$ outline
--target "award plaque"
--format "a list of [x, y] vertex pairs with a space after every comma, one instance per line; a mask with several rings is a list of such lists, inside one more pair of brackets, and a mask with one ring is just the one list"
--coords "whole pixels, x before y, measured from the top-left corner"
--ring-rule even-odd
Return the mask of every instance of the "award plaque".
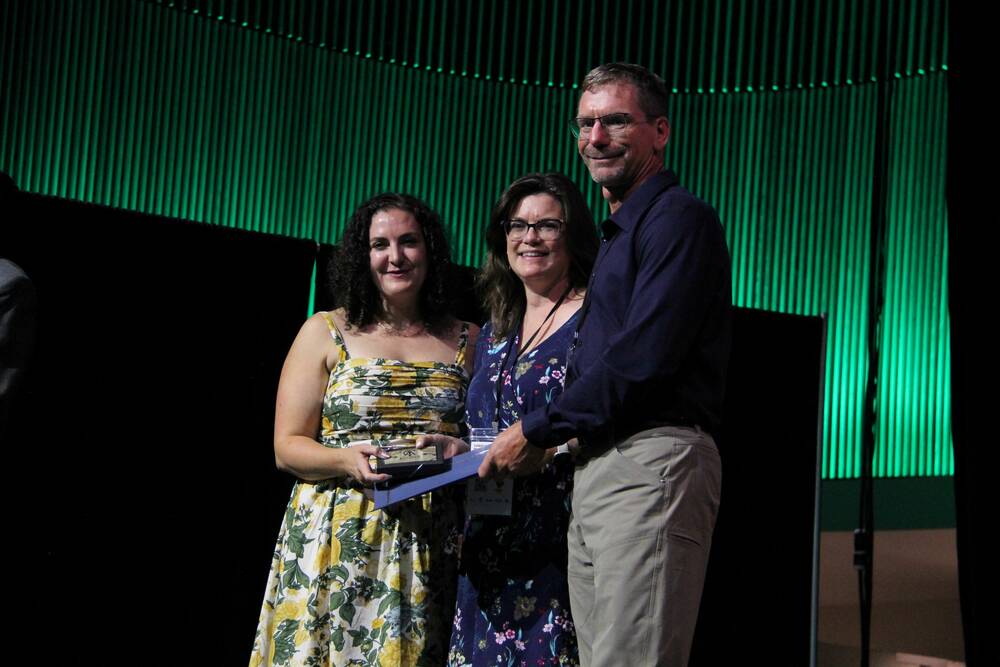
[[422, 448], [416, 448], [414, 439], [397, 439], [381, 445], [379, 449], [389, 455], [388, 458], [370, 457], [370, 464], [373, 471], [377, 473], [384, 473], [400, 477], [414, 476], [418, 474], [429, 474], [440, 471], [441, 466], [445, 463], [442, 450], [438, 443], [434, 443]]

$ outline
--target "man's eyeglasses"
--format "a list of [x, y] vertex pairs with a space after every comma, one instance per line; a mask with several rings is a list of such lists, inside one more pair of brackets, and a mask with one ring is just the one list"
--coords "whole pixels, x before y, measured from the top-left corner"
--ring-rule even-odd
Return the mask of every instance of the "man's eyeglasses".
[[600, 122], [602, 127], [610, 134], [615, 135], [623, 133], [629, 126], [638, 122], [650, 122], [649, 120], [643, 121], [638, 121], [632, 118], [630, 114], [622, 112], [609, 114], [597, 117], [578, 117], [571, 119], [569, 123], [571, 131], [574, 137], [589, 136], [596, 122]]
[[529, 230], [534, 230], [540, 239], [547, 241], [551, 241], [559, 238], [562, 233], [564, 225], [563, 221], [552, 219], [543, 219], [533, 223], [529, 223], [523, 220], [514, 219], [512, 220], [503, 220], [502, 225], [509, 240], [514, 241], [520, 241], [528, 234]]

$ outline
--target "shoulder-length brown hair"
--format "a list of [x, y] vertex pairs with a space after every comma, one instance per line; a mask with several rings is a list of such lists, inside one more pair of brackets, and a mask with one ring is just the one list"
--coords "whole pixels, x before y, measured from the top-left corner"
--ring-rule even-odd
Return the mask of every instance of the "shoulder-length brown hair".
[[570, 256], [569, 280], [572, 287], [582, 289], [586, 287], [597, 254], [599, 243], [593, 218], [579, 189], [569, 178], [558, 172], [528, 174], [514, 181], [503, 193], [493, 208], [485, 235], [487, 253], [483, 268], [478, 277], [477, 285], [488, 307], [495, 339], [507, 338], [519, 323], [525, 311], [524, 285], [509, 265], [507, 254], [507, 241], [502, 222], [512, 214], [524, 198], [536, 194], [549, 194], [560, 202], [565, 220], [566, 246]]

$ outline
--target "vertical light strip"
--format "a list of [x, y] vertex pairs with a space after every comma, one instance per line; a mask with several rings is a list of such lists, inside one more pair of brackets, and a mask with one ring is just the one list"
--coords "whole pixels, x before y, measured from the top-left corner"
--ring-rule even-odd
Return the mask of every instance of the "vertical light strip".
[[[882, 363], [879, 402], [887, 416], [879, 424], [879, 437], [885, 441], [877, 472], [884, 475], [945, 474], [950, 471], [950, 453], [947, 448], [950, 430], [949, 406], [948, 328], [945, 253], [947, 247], [946, 226], [937, 223], [947, 216], [943, 190], [945, 167], [946, 83], [943, 77], [936, 77], [922, 85], [914, 85], [917, 80], [900, 80], [896, 85], [891, 151], [894, 168], [890, 171], [888, 232], [890, 251], [888, 255], [885, 324], [882, 345], [891, 354]], [[905, 119], [925, 119], [922, 124]]]

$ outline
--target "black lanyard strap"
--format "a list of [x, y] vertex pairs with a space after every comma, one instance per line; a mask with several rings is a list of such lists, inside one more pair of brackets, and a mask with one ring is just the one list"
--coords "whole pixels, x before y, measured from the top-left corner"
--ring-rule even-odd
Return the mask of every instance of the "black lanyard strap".
[[[513, 345], [515, 337], [519, 336], [523, 321], [523, 313], [516, 328], [516, 335], [509, 337], [505, 346], [495, 386], [495, 411], [493, 423], [494, 428], [499, 428], [500, 405], [504, 373]], [[529, 350], [532, 343], [545, 325], [550, 320], [572, 290], [572, 284], [565, 290], [538, 327], [523, 346], [519, 345], [519, 351], [511, 365], [511, 371], [515, 367], [520, 358]]]

